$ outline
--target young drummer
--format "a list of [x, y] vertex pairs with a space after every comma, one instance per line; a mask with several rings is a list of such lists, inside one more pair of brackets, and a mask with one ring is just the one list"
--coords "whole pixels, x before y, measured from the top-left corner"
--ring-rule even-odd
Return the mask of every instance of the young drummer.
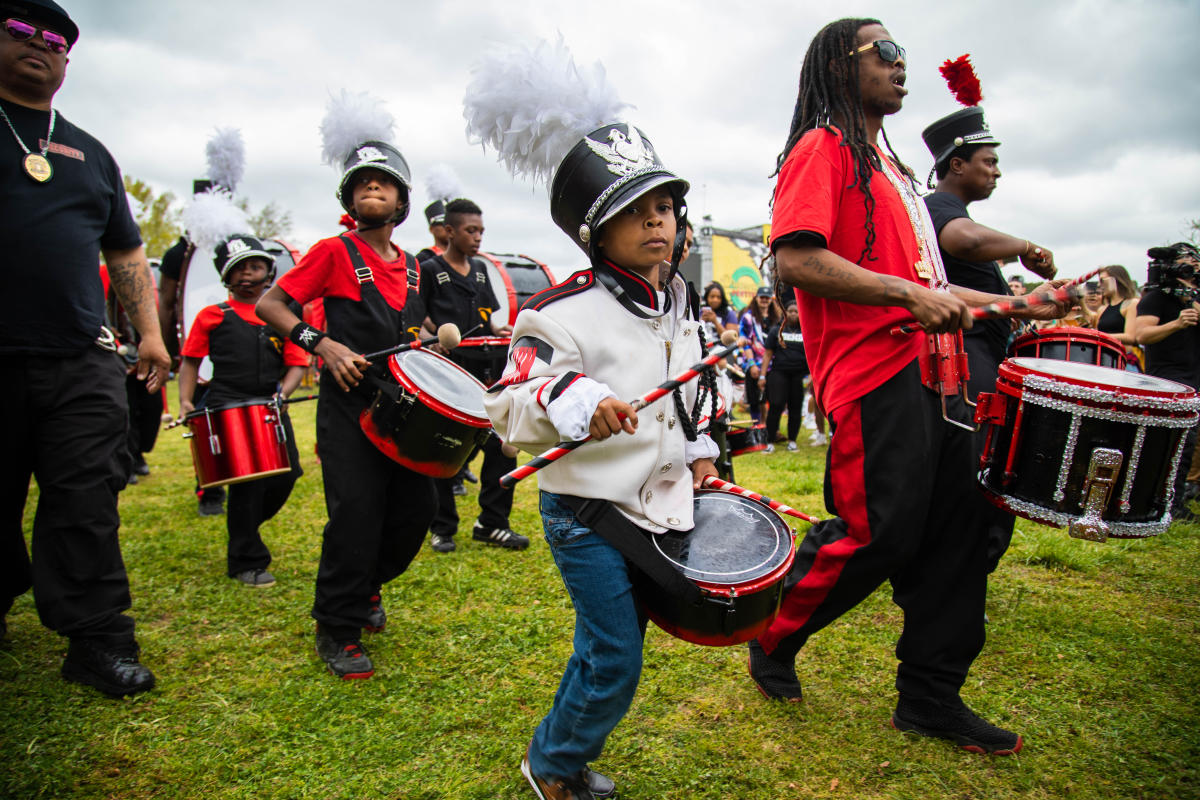
[[[411, 174], [399, 150], [382, 140], [390, 135], [391, 124], [382, 129], [360, 124], [354, 107], [364, 105], [362, 95], [344, 95], [332, 105], [324, 126], [326, 158], [343, 168], [337, 194], [343, 206], [358, 222], [354, 231], [318, 242], [258, 303], [259, 316], [324, 361], [316, 432], [328, 513], [312, 611], [316, 624], [316, 650], [330, 671], [341, 679], [369, 678], [375, 670], [361, 640], [361, 630], [381, 631], [386, 621], [380, 599], [381, 586], [404, 572], [418, 551], [437, 505], [432, 479], [405, 468], [376, 449], [360, 429], [359, 416], [375, 395], [373, 374], [382, 373], [362, 356], [414, 339], [426, 314], [419, 296], [419, 269], [415, 258], [390, 242], [393, 229], [408, 216]], [[327, 334], [305, 324], [286, 307], [289, 300], [305, 303], [323, 296]]]
[[[613, 782], [587, 768], [631, 704], [641, 671], [645, 619], [632, 593], [625, 551], [613, 545], [623, 534], [691, 529], [693, 522], [693, 489], [714, 470], [715, 444], [694, 428], [700, 413], [695, 382], [639, 414], [626, 402], [703, 357], [697, 295], [677, 274], [688, 183], [664, 168], [640, 130], [627, 124], [600, 125], [594, 115], [584, 129], [555, 133], [570, 150], [556, 167], [551, 192], [552, 218], [588, 256], [592, 267], [529, 299], [517, 318], [506, 371], [485, 402], [494, 425], [506, 442], [535, 453], [561, 440], [597, 439], [539, 472], [541, 513], [547, 541], [576, 610], [574, 647], [552, 707], [535, 732], [520, 769], [540, 799], [613, 797]], [[498, 88], [513, 83], [504, 67], [524, 57], [550, 61], [548, 73], [577, 74], [562, 44], [518, 56], [497, 56], [468, 91], [468, 118], [476, 135], [497, 148], [516, 170], [522, 166], [505, 147], [522, 144], [507, 113], [531, 111], [508, 102], [493, 108]], [[661, 261], [674, 262], [663, 292], [654, 286]]]
[[[181, 353], [183, 360], [179, 376], [181, 417], [195, 410], [194, 399], [200, 363], [206, 355], [213, 363], [213, 376], [203, 402], [209, 409], [250, 399], [290, 395], [300, 383], [309, 356], [299, 347], [280, 338], [255, 315], [254, 307], [274, 276], [274, 258], [256, 237], [235, 234], [216, 247], [213, 262], [230, 294], [228, 301], [206, 307], [197, 314]], [[290, 418], [281, 405], [280, 421], [286, 432], [288, 453], [292, 468], [290, 472], [229, 486], [228, 493], [227, 524], [228, 532], [227, 575], [249, 586], [261, 588], [273, 585], [276, 579], [267, 570], [272, 558], [258, 528], [282, 509], [302, 472]]]

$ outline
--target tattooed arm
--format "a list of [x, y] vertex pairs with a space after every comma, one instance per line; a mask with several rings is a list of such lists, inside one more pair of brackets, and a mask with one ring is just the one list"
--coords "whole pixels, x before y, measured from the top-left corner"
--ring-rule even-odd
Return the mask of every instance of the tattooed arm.
[[155, 304], [153, 281], [143, 246], [130, 250], [104, 250], [103, 255], [107, 265], [111, 284], [127, 315], [140, 335], [139, 360], [136, 367], [138, 378], [147, 381], [147, 391], [152, 393], [156, 391], [166, 382], [170, 365], [170, 358], [164, 345]]
[[780, 280], [814, 296], [844, 302], [876, 306], [894, 306], [906, 308], [929, 332], [947, 332], [971, 327], [973, 321], [967, 303], [947, 292], [936, 292], [899, 277], [875, 273], [820, 247], [801, 247], [780, 243], [775, 252], [777, 274]]

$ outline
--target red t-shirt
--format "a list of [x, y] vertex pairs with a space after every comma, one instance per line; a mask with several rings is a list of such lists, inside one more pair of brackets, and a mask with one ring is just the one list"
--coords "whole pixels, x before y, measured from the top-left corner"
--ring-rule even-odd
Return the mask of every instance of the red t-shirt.
[[[349, 257], [339, 236], [317, 241], [301, 259], [299, 263], [278, 280], [277, 284], [293, 299], [303, 305], [319, 297], [339, 297], [361, 302], [360, 287]], [[367, 244], [352, 233], [346, 237], [356, 246], [373, 275], [375, 285], [389, 306], [398, 311], [403, 310], [408, 293], [406, 255], [401, 249], [400, 256], [396, 261], [385, 261]]]
[[[874, 171], [869, 185], [875, 202], [873, 217], [875, 234], [870, 260], [860, 262], [866, 237], [866, 213], [863, 191], [855, 183], [854, 161], [849, 147], [841, 146], [841, 134], [821, 128], [807, 132], [791, 150], [780, 172], [775, 193], [772, 223], [772, 246], [780, 237], [807, 230], [824, 236], [830, 251], [871, 271], [929, 285], [915, 271], [920, 259], [919, 246], [901, 198], [884, 173]], [[820, 298], [798, 290], [796, 294], [804, 335], [805, 349], [820, 405], [826, 413], [861, 397], [888, 381], [920, 353], [920, 339], [915, 335], [890, 335], [891, 327], [912, 320], [912, 315], [903, 307], [871, 306]]]
[[[210, 350], [209, 339], [210, 333], [224, 321], [225, 311], [215, 304], [204, 308], [196, 315], [181, 353], [183, 357], [202, 358], [208, 355]], [[283, 358], [285, 366], [307, 366], [309, 362], [309, 354], [290, 341], [284, 341]], [[266, 324], [256, 316], [254, 304], [245, 303], [231, 297], [227, 302], [235, 313], [244, 321], [258, 327]]]

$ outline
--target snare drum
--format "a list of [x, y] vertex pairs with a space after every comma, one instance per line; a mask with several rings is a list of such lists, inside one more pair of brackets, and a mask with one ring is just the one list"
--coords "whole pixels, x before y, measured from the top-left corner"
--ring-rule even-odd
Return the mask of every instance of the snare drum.
[[1110, 335], [1092, 329], [1069, 326], [1059, 326], [1031, 331], [1015, 339], [1009, 349], [1008, 356], [1048, 359], [1090, 364], [1124, 370], [1127, 362], [1124, 346]]
[[980, 394], [975, 420], [989, 425], [978, 477], [982, 490], [994, 504], [1014, 514], [1049, 525], [1067, 526], [1072, 537], [1101, 541], [1110, 537], [1137, 538], [1160, 534], [1169, 524], [1175, 477], [1180, 464], [1185, 434], [1200, 419], [1200, 397], [1190, 387], [1153, 377], [1093, 365], [1046, 359], [1012, 358], [1000, 364], [996, 394]]
[[282, 421], [280, 407], [273, 399], [254, 398], [245, 401], [196, 410], [184, 419], [190, 430], [184, 437], [189, 438], [197, 480], [201, 489], [249, 481], [289, 472], [291, 468], [287, 445], [287, 430]]
[[731, 423], [728, 428], [727, 437], [729, 451], [732, 456], [738, 456], [743, 454], [765, 450], [768, 444], [765, 423], [748, 423], [744, 425], [736, 423]]
[[545, 264], [523, 254], [492, 254], [480, 251], [478, 255], [487, 261], [487, 273], [499, 306], [493, 315], [513, 325], [521, 305], [535, 294], [557, 283], [552, 272]]
[[371, 405], [360, 413], [360, 428], [375, 447], [393, 460], [419, 473], [438, 478], [453, 477], [467, 461], [477, 444], [482, 445], [489, 435], [491, 424], [483, 405], [485, 386], [465, 370], [448, 359], [424, 349], [414, 349], [392, 355], [388, 360], [389, 371], [397, 384], [380, 389]]
[[648, 535], [660, 553], [703, 591], [705, 599], [697, 608], [682, 598], [669, 596], [659, 585], [638, 570], [630, 572], [639, 599], [651, 619], [666, 632], [681, 639], [700, 645], [727, 646], [747, 642], [765, 631], [779, 611], [784, 579], [794, 559], [794, 534], [783, 519], [768, 506], [745, 497], [720, 491], [700, 491], [694, 496], [694, 530]]

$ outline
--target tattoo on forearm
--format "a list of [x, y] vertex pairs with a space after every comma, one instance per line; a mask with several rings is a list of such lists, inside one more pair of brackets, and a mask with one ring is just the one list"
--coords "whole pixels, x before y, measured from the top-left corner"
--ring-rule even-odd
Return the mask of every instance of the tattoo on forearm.
[[144, 258], [117, 260], [107, 265], [111, 284], [126, 313], [142, 335], [146, 335], [148, 325], [156, 322], [157, 311], [155, 307], [152, 281], [148, 264]]

